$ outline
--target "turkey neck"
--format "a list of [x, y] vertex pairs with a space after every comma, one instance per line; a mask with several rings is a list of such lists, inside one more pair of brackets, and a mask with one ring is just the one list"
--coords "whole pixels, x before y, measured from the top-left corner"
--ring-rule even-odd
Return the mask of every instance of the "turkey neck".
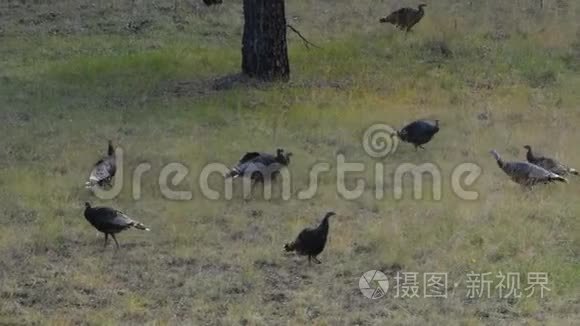
[[84, 213], [84, 217], [92, 224], [93, 223], [91, 219], [92, 219], [91, 217], [91, 213], [93, 209], [92, 207], [88, 206], [85, 209]]
[[500, 158], [497, 158], [497, 163], [499, 167], [503, 169], [505, 164], [504, 165], [504, 161]]
[[111, 143], [109, 143], [108, 148], [108, 154], [109, 156], [113, 156], [115, 153], [115, 151]]
[[530, 160], [530, 162], [535, 160], [535, 157], [531, 149], [528, 149], [526, 156], [528, 160], [529, 162]]
[[325, 217], [321, 223], [319, 227], [319, 230], [326, 236], [327, 232], [328, 234], [329, 224], [329, 217]]

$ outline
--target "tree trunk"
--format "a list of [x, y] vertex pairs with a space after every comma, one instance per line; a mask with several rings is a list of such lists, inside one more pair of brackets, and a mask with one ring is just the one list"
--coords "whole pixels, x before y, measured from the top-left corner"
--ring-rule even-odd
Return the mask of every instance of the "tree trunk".
[[243, 0], [244, 17], [245, 21], [244, 26], [242, 53], [242, 72], [247, 76], [268, 81], [277, 80], [288, 81], [290, 73], [287, 49], [286, 31], [285, 5], [284, 0]]

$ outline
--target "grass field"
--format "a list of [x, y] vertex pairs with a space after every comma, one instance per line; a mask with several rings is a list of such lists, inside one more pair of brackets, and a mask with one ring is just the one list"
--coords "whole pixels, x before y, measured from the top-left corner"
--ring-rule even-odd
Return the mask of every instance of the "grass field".
[[[103, 325], [127, 324], [256, 325], [576, 325], [580, 319], [580, 180], [523, 191], [502, 173], [488, 151], [495, 147], [507, 160], [523, 159], [526, 144], [580, 168], [577, 125], [580, 121], [580, 3], [570, 0], [525, 1], [466, 1], [448, 0], [428, 2], [425, 18], [406, 36], [390, 26], [378, 24], [378, 19], [401, 6], [415, 6], [414, 2], [363, 0], [287, 0], [287, 19], [321, 49], [306, 49], [295, 34], [289, 34], [291, 81], [287, 84], [244, 86], [218, 90], [211, 86], [216, 79], [239, 72], [242, 24], [241, 1], [226, 1], [221, 7], [209, 8], [194, 0], [119, 1], [57, 0], [35, 1], [1, 1], [0, 7], [0, 324]], [[230, 165], [248, 150], [273, 151], [279, 146], [295, 153], [290, 167], [294, 194], [308, 185], [308, 169], [317, 162], [329, 162], [334, 169], [321, 177], [317, 195], [311, 200], [244, 200], [236, 193], [231, 201], [204, 199], [198, 185], [199, 173], [207, 163], [218, 162]], [[394, 298], [392, 287], [384, 298], [370, 301], [359, 291], [359, 279], [367, 270], [381, 270], [391, 277], [397, 272], [448, 273], [448, 298]], [[418, 118], [441, 119], [441, 130], [422, 152], [402, 143], [395, 153], [380, 161], [367, 156], [360, 142], [367, 127], [378, 122], [398, 127]], [[521, 289], [528, 287], [527, 272], [548, 273], [550, 291], [543, 297], [500, 298], [492, 287], [492, 297], [468, 298], [467, 273], [521, 272]], [[344, 200], [337, 191], [336, 155], [371, 166], [378, 162], [385, 164], [385, 198], [377, 201], [370, 190], [356, 200]], [[93, 163], [106, 151], [106, 139], [111, 139], [124, 150], [124, 189], [115, 200], [99, 200], [83, 186]], [[152, 228], [152, 232], [127, 231], [118, 236], [122, 249], [102, 248], [103, 238], [83, 218], [84, 201], [119, 208]], [[443, 175], [442, 200], [433, 200], [428, 190], [422, 200], [413, 199], [410, 179], [403, 199], [394, 199], [392, 173], [401, 163], [434, 163]], [[282, 253], [283, 243], [292, 240], [303, 227], [316, 225], [329, 209], [338, 213], [331, 223], [329, 241], [318, 265], [308, 266], [306, 259]], [[175, 162], [183, 163], [191, 172], [178, 188], [194, 192], [190, 201], [166, 200], [157, 182], [162, 166]], [[484, 171], [471, 188], [480, 194], [476, 201], [460, 200], [451, 190], [450, 176], [455, 166], [465, 162], [477, 163]], [[140, 200], [132, 198], [132, 170], [142, 162], [153, 166], [144, 176]], [[375, 183], [371, 170], [348, 176], [349, 187], [362, 177], [372, 189]]]

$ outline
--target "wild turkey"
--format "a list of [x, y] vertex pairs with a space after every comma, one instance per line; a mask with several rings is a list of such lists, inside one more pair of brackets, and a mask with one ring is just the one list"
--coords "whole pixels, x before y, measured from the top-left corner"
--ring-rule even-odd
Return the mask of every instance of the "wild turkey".
[[413, 144], [415, 147], [415, 149], [420, 148], [425, 149], [422, 145], [428, 143], [439, 130], [439, 120], [434, 120], [434, 122], [426, 120], [418, 120], [409, 124], [399, 131], [392, 135], [397, 136], [403, 141]]
[[277, 149], [277, 152], [275, 156], [267, 153], [253, 152], [248, 152], [241, 158], [236, 166], [232, 168], [230, 172], [225, 176], [235, 178], [239, 176], [244, 176], [249, 177], [254, 181], [262, 181], [266, 178], [274, 179], [278, 175], [281, 168], [289, 165], [292, 154], [291, 152], [285, 154], [283, 149]]
[[386, 17], [379, 20], [382, 23], [390, 23], [402, 30], [406, 30], [406, 32], [409, 32], [413, 26], [417, 24], [424, 16], [424, 7], [426, 7], [426, 4], [419, 4], [418, 9], [406, 8], [402, 8], [393, 12]]
[[106, 247], [108, 240], [108, 236], [111, 235], [118, 250], [119, 246], [115, 234], [132, 227], [142, 230], [149, 231], [151, 230], [142, 224], [132, 219], [122, 212], [108, 207], [91, 207], [90, 203], [86, 202], [85, 207], [84, 215], [88, 222], [99, 231], [105, 234], [105, 241], [104, 246]]
[[515, 182], [526, 187], [531, 187], [539, 183], [548, 183], [556, 181], [563, 182], [568, 182], [565, 178], [559, 175], [531, 163], [523, 161], [509, 162], [503, 161], [495, 149], [490, 151], [496, 160], [499, 167]]
[[300, 232], [298, 236], [294, 242], [285, 244], [284, 248], [286, 252], [292, 252], [294, 251], [300, 255], [307, 255], [309, 263], [310, 265], [312, 260], [318, 264], [322, 263], [316, 258], [323, 250], [326, 244], [328, 232], [329, 232], [329, 217], [336, 215], [334, 212], [327, 212], [320, 225], [316, 228], [307, 228]]
[[575, 169], [568, 167], [554, 159], [547, 157], [539, 155], [537, 156], [534, 154], [530, 145], [525, 145], [524, 147], [527, 151], [526, 157], [528, 162], [532, 163], [560, 176], [565, 177], [570, 174], [579, 175], [579, 172]]
[[108, 140], [108, 151], [107, 156], [99, 160], [94, 166], [90, 174], [89, 179], [86, 183], [86, 187], [90, 188], [96, 185], [98, 185], [102, 187], [106, 185], [111, 186], [111, 182], [116, 172], [116, 163], [115, 150], [112, 144], [112, 140]]
[[222, 4], [222, 0], [203, 0], [203, 1], [206, 6], [210, 6], [215, 5]]

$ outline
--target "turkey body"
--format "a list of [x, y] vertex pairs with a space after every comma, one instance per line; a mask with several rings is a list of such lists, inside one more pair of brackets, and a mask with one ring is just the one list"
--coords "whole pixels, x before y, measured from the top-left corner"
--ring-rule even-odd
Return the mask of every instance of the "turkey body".
[[134, 220], [124, 213], [115, 209], [107, 207], [92, 207], [89, 203], [85, 203], [85, 208], [84, 215], [87, 221], [95, 228], [99, 231], [105, 234], [105, 247], [107, 244], [109, 234], [112, 236], [118, 248], [119, 246], [115, 234], [130, 228], [134, 228], [142, 230], [149, 231], [150, 229], [144, 225]]
[[336, 214], [333, 212], [327, 212], [319, 226], [315, 228], [307, 228], [301, 231], [297, 237], [293, 242], [285, 244], [284, 249], [288, 252], [295, 252], [300, 255], [308, 256], [309, 263], [313, 260], [318, 264], [322, 263], [316, 258], [325, 248], [329, 230], [329, 218]]
[[418, 120], [409, 124], [392, 136], [398, 136], [402, 141], [410, 143], [414, 145], [415, 149], [420, 148], [424, 149], [423, 145], [431, 141], [435, 134], [439, 132], [439, 120], [430, 121], [428, 120]]
[[424, 11], [425, 4], [419, 4], [418, 9], [408, 8], [402, 8], [395, 11], [388, 15], [387, 17], [380, 19], [380, 23], [389, 23], [393, 25], [402, 30], [409, 32], [423, 17], [425, 12]]

